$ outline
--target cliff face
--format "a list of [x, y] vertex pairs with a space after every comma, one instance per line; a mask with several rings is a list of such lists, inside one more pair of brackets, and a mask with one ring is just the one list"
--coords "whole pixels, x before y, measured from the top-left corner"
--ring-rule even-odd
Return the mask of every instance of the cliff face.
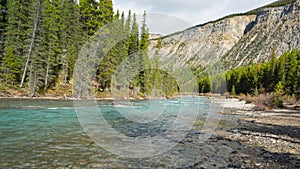
[[[186, 63], [190, 65], [206, 65], [214, 62], [220, 59], [220, 57], [233, 47], [240, 39], [243, 36], [245, 29], [249, 23], [255, 20], [255, 15], [249, 16], [238, 16], [230, 18], [225, 19], [214, 23], [210, 23], [203, 26], [201, 26], [190, 28], [184, 31], [168, 37], [162, 39], [162, 47], [159, 52], [158, 56], [165, 58], [171, 57], [176, 61], [175, 65], [177, 64], [181, 65]], [[150, 40], [150, 56], [153, 56], [155, 53], [155, 47], [157, 43], [157, 40]]]
[[299, 0], [293, 4], [287, 5], [282, 7], [270, 8], [264, 9], [259, 12], [255, 20], [253, 28], [249, 32], [243, 36], [239, 42], [230, 50], [226, 54], [223, 59], [226, 63], [232, 67], [247, 64], [268, 61], [273, 49], [278, 57], [285, 52], [290, 50], [294, 48], [299, 50], [300, 46], [300, 2]]
[[[162, 48], [159, 50], [158, 55], [161, 59], [171, 58], [176, 61], [174, 64], [179, 65], [187, 64], [191, 66], [204, 66], [213, 64], [222, 59], [229, 67], [233, 67], [254, 62], [259, 62], [264, 61], [269, 58], [273, 48], [274, 48], [277, 56], [279, 56], [284, 52], [292, 49], [293, 48], [299, 49], [300, 45], [299, 8], [300, 0], [295, 2], [295, 3], [280, 7], [261, 9], [257, 15], [245, 15], [229, 17], [218, 21], [199, 26], [193, 27], [181, 32], [162, 38]], [[155, 55], [157, 40], [150, 40], [149, 50], [152, 57]]]

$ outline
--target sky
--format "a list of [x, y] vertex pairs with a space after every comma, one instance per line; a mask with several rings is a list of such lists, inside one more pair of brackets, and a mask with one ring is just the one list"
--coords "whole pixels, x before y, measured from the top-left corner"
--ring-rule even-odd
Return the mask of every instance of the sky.
[[182, 30], [189, 27], [200, 24], [217, 19], [230, 14], [237, 13], [245, 12], [270, 3], [277, 0], [113, 0], [114, 10], [126, 11], [130, 10], [135, 13], [140, 17], [145, 9], [146, 10], [148, 22], [147, 22], [150, 32], [155, 33], [167, 34]]

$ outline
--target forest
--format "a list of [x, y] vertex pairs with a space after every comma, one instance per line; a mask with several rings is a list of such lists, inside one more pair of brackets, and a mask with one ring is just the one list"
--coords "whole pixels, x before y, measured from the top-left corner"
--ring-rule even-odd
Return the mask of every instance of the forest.
[[163, 71], [159, 71], [155, 66], [159, 66], [159, 60], [156, 56], [152, 62], [149, 58], [148, 52], [140, 52], [136, 54], [139, 51], [144, 51], [148, 49], [148, 29], [146, 23], [146, 12], [141, 25], [137, 21], [137, 16], [129, 11], [126, 17], [123, 11], [114, 13], [113, 8], [112, 0], [81, 0], [77, 2], [76, 0], [31, 0], [27, 1], [15, 0], [13, 1], [1, 0], [0, 27], [1, 36], [0, 49], [0, 90], [5, 90], [10, 89], [17, 90], [24, 89], [31, 92], [27, 95], [34, 96], [47, 93], [50, 90], [64, 86], [70, 86], [73, 76], [75, 64], [81, 49], [95, 34], [101, 27], [112, 22], [117, 23], [118, 26], [110, 33], [115, 35], [122, 34], [126, 34], [126, 39], [119, 42], [108, 52], [102, 57], [103, 59], [96, 69], [96, 75], [94, 79], [96, 93], [109, 93], [111, 89], [111, 77], [116, 71], [117, 65], [121, 63], [123, 59], [134, 55], [139, 62], [141, 66], [146, 67], [145, 71], [142, 71], [132, 80], [131, 85], [139, 88], [139, 94], [146, 95], [150, 93], [153, 86], [159, 88], [163, 88], [164, 95], [173, 95], [177, 90], [177, 85], [167, 73]]
[[[45, 95], [51, 91], [60, 89], [64, 92], [72, 90], [72, 85], [76, 86], [73, 77], [76, 62], [82, 48], [88, 47], [88, 43], [105, 31], [99, 33], [102, 27], [114, 22], [114, 28], [105, 33], [111, 38], [106, 43], [115, 43], [110, 50], [97, 56], [102, 58], [101, 62], [97, 63], [94, 72], [95, 76], [91, 79], [86, 81], [86, 85], [92, 86], [96, 96], [106, 97], [111, 93], [112, 85], [112, 77], [117, 74], [121, 77], [123, 72], [118, 70], [120, 65], [129, 57], [128, 67], [133, 71], [137, 66], [141, 68], [131, 80], [127, 87], [135, 91], [130, 94], [144, 97], [149, 95], [156, 96], [171, 96], [179, 92], [178, 82], [170, 75], [174, 69], [171, 62], [166, 70], [160, 70], [162, 64], [158, 55], [159, 51], [162, 46], [162, 39], [157, 39], [156, 53], [153, 58], [149, 58], [148, 51], [149, 35], [146, 20], [146, 11], [140, 24], [137, 20], [137, 15], [128, 11], [126, 17], [124, 12], [114, 12], [112, 0], [79, 0], [33, 0], [25, 1], [17, 0], [11, 1], [1, 0], [0, 25], [1, 38], [0, 45], [0, 90], [5, 91], [11, 90], [20, 91], [26, 91], [24, 95], [33, 96]], [[243, 93], [255, 95], [280, 91], [284, 95], [296, 96], [299, 100], [300, 82], [300, 56], [299, 51], [295, 50], [284, 54], [277, 59], [274, 51], [268, 62], [239, 67], [228, 71], [225, 76], [221, 74], [215, 75], [204, 73], [205, 67], [191, 68], [197, 79], [199, 93], [218, 92], [225, 93], [226, 91], [235, 94]], [[80, 88], [76, 93], [78, 98], [84, 96]], [[122, 35], [126, 37], [118, 42], [113, 41]], [[85, 79], [84, 75], [76, 78]], [[90, 95], [89, 91], [84, 95]]]
[[[198, 78], [199, 93], [203, 93], [214, 92], [218, 87], [214, 86], [218, 83], [216, 82], [221, 82], [226, 81], [226, 90], [222, 90], [221, 94], [227, 92], [233, 95], [240, 94], [245, 94], [256, 95], [270, 93], [279, 92], [283, 95], [296, 96], [299, 100], [300, 90], [300, 51], [295, 49], [291, 51], [286, 52], [277, 59], [274, 48], [272, 54], [267, 62], [261, 63], [254, 63], [250, 65], [240, 66], [236, 68], [226, 71], [224, 78], [222, 74], [216, 74], [209, 76], [208, 74], [204, 74]], [[194, 72], [199, 72], [199, 70], [203, 70], [203, 68], [196, 71]]]
[[251, 94], [256, 96], [260, 94], [271, 93], [275, 93], [280, 96], [287, 95], [297, 97], [299, 100], [300, 90], [300, 51], [293, 49], [292, 51], [284, 53], [283, 55], [278, 58], [276, 58], [274, 50], [273, 51], [268, 62], [263, 63], [259, 63], [240, 67], [230, 70], [226, 73], [227, 91], [233, 94], [237, 94], [242, 93], [247, 94]]

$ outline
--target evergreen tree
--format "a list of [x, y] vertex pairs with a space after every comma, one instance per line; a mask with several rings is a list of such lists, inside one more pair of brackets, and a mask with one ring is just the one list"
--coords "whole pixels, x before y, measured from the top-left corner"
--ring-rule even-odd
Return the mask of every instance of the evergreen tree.
[[21, 80], [20, 87], [23, 87], [23, 83], [24, 84], [28, 69], [32, 53], [34, 49], [36, 41], [36, 39], [38, 32], [40, 21], [41, 18], [40, 17], [41, 9], [43, 1], [44, 0], [39, 0], [35, 2], [31, 2], [33, 3], [33, 9], [31, 10], [35, 11], [32, 15], [33, 24], [33, 28], [30, 33], [31, 33], [30, 42], [28, 49], [28, 51], [26, 55], [26, 60], [24, 68], [23, 73]]
[[61, 70], [61, 79], [59, 80], [62, 84], [66, 84], [70, 79], [72, 76], [72, 74], [74, 67], [76, 57], [75, 55], [79, 52], [75, 49], [80, 47], [80, 40], [81, 40], [78, 34], [80, 35], [80, 28], [78, 24], [79, 22], [79, 17], [78, 12], [76, 8], [76, 2], [72, 0], [59, 0], [61, 1], [59, 7], [58, 5], [59, 15], [59, 27], [60, 51], [60, 55], [59, 59]]
[[60, 53], [59, 44], [59, 24], [56, 20], [59, 18], [58, 1], [53, 1], [45, 0], [42, 6], [42, 11], [41, 18], [43, 18], [40, 24], [40, 30], [38, 34], [35, 50], [33, 53], [33, 56], [30, 68], [29, 85], [33, 91], [40, 90], [43, 86], [45, 92], [50, 85], [54, 85], [56, 81], [58, 74], [58, 54]]
[[[105, 25], [106, 24], [111, 23], [113, 20], [114, 15], [113, 8], [112, 0], [100, 0], [100, 9], [99, 7], [100, 14], [100, 18], [101, 26]], [[118, 18], [119, 20], [119, 15]]]
[[146, 23], [146, 12], [144, 12], [141, 31], [141, 36], [139, 46], [140, 53], [139, 64], [140, 68], [141, 71], [139, 77], [139, 81], [142, 94], [143, 93], [150, 94], [151, 90], [152, 91], [151, 72], [151, 60], [149, 59], [148, 52], [148, 41], [149, 37], [148, 30]]
[[127, 50], [129, 56], [131, 53], [129, 50], [129, 48], [131, 40], [131, 23], [132, 19], [131, 12], [129, 9], [128, 14], [124, 27], [124, 31], [125, 35], [127, 38], [125, 40], [126, 47], [128, 51]]
[[[230, 92], [234, 85], [236, 93], [254, 93], [256, 96], [258, 92], [256, 88], [260, 87], [260, 93], [264, 93], [264, 89], [267, 93], [276, 92], [278, 86], [283, 86], [284, 90], [284, 94], [291, 95], [297, 95], [298, 97], [299, 89], [299, 51], [295, 50], [290, 51], [285, 53], [277, 59], [273, 55], [269, 62], [264, 63], [260, 63], [236, 68], [237, 69], [230, 70], [226, 73], [227, 89]], [[253, 92], [253, 87], [255, 87]]]
[[[0, 0], [0, 68], [1, 66], [4, 50], [4, 43], [6, 31], [8, 22], [7, 17], [7, 0]], [[0, 81], [1, 83], [1, 79]]]
[[285, 87], [286, 93], [292, 95], [290, 94], [296, 93], [297, 87], [297, 69], [298, 63], [297, 58], [297, 54], [296, 50], [292, 50], [292, 52], [288, 55], [285, 66], [285, 78], [286, 76]]
[[236, 93], [235, 86], [233, 84], [231, 91], [231, 95], [233, 95], [233, 97]]
[[[36, 13], [37, 5], [38, 0], [23, 1], [17, 0], [12, 1], [7, 1], [7, 23], [6, 36], [4, 44], [4, 55], [2, 59], [3, 64], [1, 65], [1, 69], [6, 79], [10, 79], [4, 83], [9, 84], [13, 84], [15, 85], [21, 81], [21, 77], [24, 70], [26, 59], [26, 54], [30, 53], [30, 48], [32, 40], [32, 34], [34, 27], [34, 18]], [[13, 53], [10, 52], [13, 51]]]
[[166, 65], [166, 70], [164, 70], [162, 74], [163, 78], [162, 84], [163, 92], [167, 98], [168, 97], [174, 95], [177, 91], [178, 93], [178, 85], [176, 79], [173, 77], [176, 77], [176, 73], [174, 69], [174, 62], [172, 61]]
[[85, 40], [87, 40], [88, 37], [94, 35], [94, 34], [99, 28], [102, 25], [100, 21], [100, 16], [101, 14], [100, 9], [100, 5], [98, 1], [94, 0], [79, 0], [79, 8], [81, 25], [84, 32], [83, 36], [85, 36]]
[[207, 93], [211, 92], [212, 88], [211, 90], [211, 82], [209, 77], [207, 73], [205, 76], [198, 81], [199, 93]]
[[2, 76], [2, 80], [3, 84], [6, 84], [10, 86], [8, 87], [13, 87], [15, 84], [17, 78], [18, 80], [19, 69], [18, 69], [19, 67], [16, 61], [16, 57], [13, 51], [13, 48], [11, 47], [7, 47], [6, 50], [7, 50], [5, 59], [3, 59], [2, 66], [1, 74]]
[[[161, 39], [159, 38], [156, 46], [154, 58], [153, 62], [152, 73], [152, 83], [153, 89], [160, 90], [161, 90], [162, 85], [161, 82], [162, 84], [161, 65], [159, 57], [159, 52], [162, 46], [161, 45]], [[162, 95], [159, 93], [155, 93], [153, 94], [157, 96]]]
[[138, 53], [139, 45], [139, 31], [138, 24], [136, 18], [136, 14], [133, 14], [132, 20], [132, 24], [130, 34], [130, 38], [128, 46], [128, 51], [129, 57], [136, 57], [134, 56]]

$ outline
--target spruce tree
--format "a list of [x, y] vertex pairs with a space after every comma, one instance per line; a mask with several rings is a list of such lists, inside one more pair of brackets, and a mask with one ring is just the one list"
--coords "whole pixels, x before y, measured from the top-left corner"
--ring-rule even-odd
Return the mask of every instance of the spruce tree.
[[144, 12], [141, 30], [141, 36], [139, 46], [140, 53], [139, 60], [139, 66], [141, 67], [140, 71], [141, 70], [139, 77], [140, 77], [139, 81], [142, 93], [150, 94], [151, 90], [152, 90], [151, 73], [151, 60], [149, 59], [148, 52], [148, 41], [149, 37], [148, 30], [146, 23], [146, 12]]
[[124, 32], [126, 37], [127, 37], [125, 41], [128, 55], [132, 54], [131, 53], [129, 50], [129, 48], [131, 41], [131, 25], [132, 19], [131, 12], [129, 9], [128, 14], [124, 27]]
[[100, 9], [99, 7], [100, 14], [100, 18], [101, 26], [105, 25], [106, 24], [111, 23], [113, 20], [114, 15], [113, 8], [112, 0], [100, 0], [100, 5], [99, 3]]
[[[14, 84], [15, 85], [21, 81], [21, 77], [24, 70], [25, 65], [26, 61], [26, 54], [28, 55], [32, 40], [32, 34], [34, 27], [34, 17], [36, 13], [37, 6], [37, 0], [23, 1], [17, 0], [12, 1], [7, 1], [7, 21], [8, 19], [6, 30], [6, 36], [4, 44], [4, 55], [2, 59], [3, 64], [1, 65], [1, 69], [4, 74], [5, 72], [6, 79], [10, 79], [4, 83]], [[13, 53], [10, 52], [13, 51]]]
[[36, 45], [31, 64], [30, 69], [29, 81], [29, 85], [33, 91], [35, 90], [39, 90], [43, 87], [45, 92], [49, 86], [55, 84], [58, 74], [58, 54], [60, 53], [59, 46], [59, 23], [56, 21], [59, 17], [59, 11], [57, 8], [59, 1], [53, 1], [45, 0], [42, 6], [42, 11], [41, 18], [43, 18], [40, 24], [40, 31], [38, 35]]
[[85, 39], [86, 41], [88, 37], [94, 35], [94, 34], [99, 28], [102, 25], [100, 21], [100, 16], [101, 14], [99, 9], [100, 7], [99, 2], [95, 0], [79, 0], [79, 4], [80, 20], [82, 28], [84, 32]]
[[[1, 66], [4, 50], [4, 43], [6, 31], [8, 22], [7, 17], [7, 0], [0, 0], [0, 68]], [[1, 73], [1, 69], [0, 71]], [[1, 83], [1, 79], [0, 81]]]
[[[61, 70], [61, 76], [59, 80], [64, 85], [71, 79], [76, 57], [75, 55], [79, 52], [75, 49], [80, 47], [80, 37], [77, 35], [80, 35], [79, 18], [78, 12], [76, 8], [76, 2], [72, 0], [60, 0], [60, 5], [58, 6], [59, 14], [59, 27], [60, 49], [60, 55], [59, 59]], [[95, 8], [97, 7], [93, 6], [99, 4], [96, 1], [94, 5], [93, 2], [91, 8]], [[92, 29], [94, 30], [95, 32], [98, 27], [98, 26]], [[98, 23], [96, 22], [92, 24], [94, 24], [98, 25]], [[93, 11], [96, 13], [97, 15], [97, 11]]]
[[28, 48], [28, 52], [26, 54], [26, 59], [24, 68], [21, 80], [20, 87], [23, 87], [29, 66], [30, 61], [32, 53], [34, 49], [38, 32], [39, 27], [41, 18], [40, 17], [43, 0], [37, 0], [32, 2], [33, 5], [30, 7], [32, 7], [32, 11], [34, 11], [32, 15], [32, 20], [34, 21], [30, 24], [34, 25], [32, 27], [32, 29], [30, 29], [30, 33], [31, 35], [29, 44]]
[[[161, 90], [162, 77], [161, 72], [162, 72], [161, 69], [161, 65], [159, 57], [159, 52], [161, 48], [161, 39], [159, 38], [156, 46], [154, 58], [153, 62], [152, 73], [152, 83], [153, 89], [157, 90]], [[154, 95], [161, 95], [158, 93], [156, 94]]]

